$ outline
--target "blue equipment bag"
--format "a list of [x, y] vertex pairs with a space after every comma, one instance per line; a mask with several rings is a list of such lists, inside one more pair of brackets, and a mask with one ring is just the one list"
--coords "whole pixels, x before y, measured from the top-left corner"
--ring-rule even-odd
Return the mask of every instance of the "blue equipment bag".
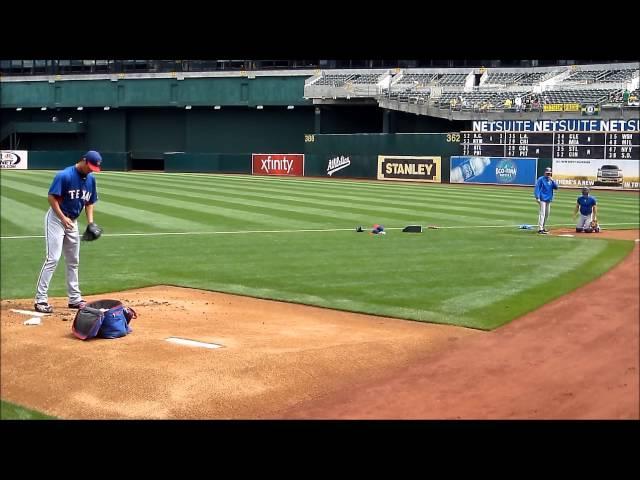
[[94, 337], [111, 338], [118, 338], [126, 335], [132, 332], [129, 324], [132, 319], [137, 318], [137, 314], [132, 308], [124, 306], [119, 300], [106, 300], [94, 301], [87, 304], [81, 309], [77, 313], [72, 326], [72, 331], [75, 336], [83, 340]]

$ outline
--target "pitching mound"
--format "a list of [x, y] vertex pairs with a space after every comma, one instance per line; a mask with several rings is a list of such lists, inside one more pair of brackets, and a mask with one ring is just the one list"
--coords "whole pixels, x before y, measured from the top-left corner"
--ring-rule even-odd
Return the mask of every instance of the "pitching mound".
[[[149, 288], [84, 297], [88, 301], [108, 298], [117, 299], [136, 310], [139, 317], [131, 322], [133, 333], [120, 339], [80, 341], [71, 334], [71, 325], [76, 312], [66, 308], [66, 298], [50, 298], [55, 314], [43, 317], [40, 326], [23, 325], [30, 316], [11, 311], [15, 309], [32, 310], [32, 300], [9, 300], [1, 302], [2, 332], [2, 399], [66, 419], [162, 419], [263, 418], [301, 402], [343, 389], [357, 381], [374, 380], [389, 369], [405, 368], [420, 361], [430, 351], [441, 349], [462, 338], [485, 334], [480, 331], [372, 316], [177, 287], [157, 286]], [[171, 337], [201, 342], [201, 346], [166, 341]], [[215, 349], [202, 348], [212, 344], [223, 346]]]
[[[30, 316], [11, 311], [32, 309], [32, 299], [1, 301], [1, 398], [57, 417], [73, 419], [103, 419], [392, 418], [639, 418], [639, 254], [638, 245], [627, 259], [597, 280], [493, 332], [487, 332], [351, 313], [184, 288], [162, 286], [86, 297], [87, 301], [105, 298], [119, 299], [136, 310], [139, 317], [132, 322], [133, 333], [120, 339], [80, 341], [70, 333], [75, 312], [66, 308], [66, 298], [49, 299], [55, 308], [54, 315], [42, 317], [41, 325], [23, 325]], [[591, 238], [637, 238], [638, 230], [595, 233]], [[182, 343], [169, 343], [168, 338], [181, 339]]]
[[640, 230], [636, 229], [626, 230], [603, 230], [598, 233], [577, 233], [574, 228], [561, 228], [550, 230], [551, 235], [573, 235], [578, 238], [590, 238], [599, 239], [605, 238], [627, 240], [635, 241], [640, 238]]

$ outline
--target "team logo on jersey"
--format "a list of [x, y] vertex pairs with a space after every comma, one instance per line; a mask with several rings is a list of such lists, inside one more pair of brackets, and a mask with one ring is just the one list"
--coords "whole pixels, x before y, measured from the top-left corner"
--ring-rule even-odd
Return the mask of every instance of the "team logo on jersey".
[[91, 198], [91, 192], [86, 190], [73, 189], [68, 191], [69, 196], [71, 200], [77, 199], [81, 199], [86, 202], [89, 202]]

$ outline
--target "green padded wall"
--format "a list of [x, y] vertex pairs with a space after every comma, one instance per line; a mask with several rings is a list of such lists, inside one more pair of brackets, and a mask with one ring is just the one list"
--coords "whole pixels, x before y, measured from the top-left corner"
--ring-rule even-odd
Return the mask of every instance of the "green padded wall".
[[312, 176], [327, 176], [327, 167], [330, 159], [342, 156], [350, 158], [351, 166], [334, 173], [332, 177], [350, 177], [377, 178], [377, 155], [442, 156], [442, 181], [449, 181], [449, 157], [459, 153], [459, 146], [454, 137], [440, 133], [422, 134], [346, 134], [313, 135], [313, 141], [305, 143], [305, 175]]
[[[29, 169], [45, 169], [60, 170], [76, 163], [87, 150], [74, 150], [42, 151], [34, 150], [29, 152], [28, 163], [29, 161]], [[118, 170], [123, 171], [128, 169], [129, 158], [127, 152], [101, 152], [103, 159], [102, 169], [105, 171], [110, 170]]]
[[200, 153], [167, 153], [163, 155], [164, 163], [164, 168], [166, 172], [195, 172], [218, 173], [242, 173], [247, 174], [251, 173], [251, 156], [246, 154], [222, 154]]

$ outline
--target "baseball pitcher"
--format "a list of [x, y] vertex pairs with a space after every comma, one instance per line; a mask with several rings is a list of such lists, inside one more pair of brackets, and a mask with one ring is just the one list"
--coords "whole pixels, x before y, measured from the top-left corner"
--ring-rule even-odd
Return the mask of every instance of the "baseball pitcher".
[[[89, 225], [83, 239], [92, 241], [100, 237], [101, 229], [94, 224], [94, 205], [98, 198], [95, 178], [91, 173], [101, 171], [102, 156], [96, 151], [89, 151], [75, 164], [57, 173], [48, 191], [48, 202], [50, 206], [44, 217], [46, 252], [45, 260], [38, 277], [34, 308], [37, 312], [52, 313], [54, 308], [48, 303], [48, 289], [62, 252], [66, 261], [66, 278], [68, 297], [68, 308], [81, 309], [86, 302], [82, 299], [78, 275], [80, 244], [80, 234], [78, 228], [77, 219], [84, 208]], [[89, 226], [94, 228], [89, 232]]]

